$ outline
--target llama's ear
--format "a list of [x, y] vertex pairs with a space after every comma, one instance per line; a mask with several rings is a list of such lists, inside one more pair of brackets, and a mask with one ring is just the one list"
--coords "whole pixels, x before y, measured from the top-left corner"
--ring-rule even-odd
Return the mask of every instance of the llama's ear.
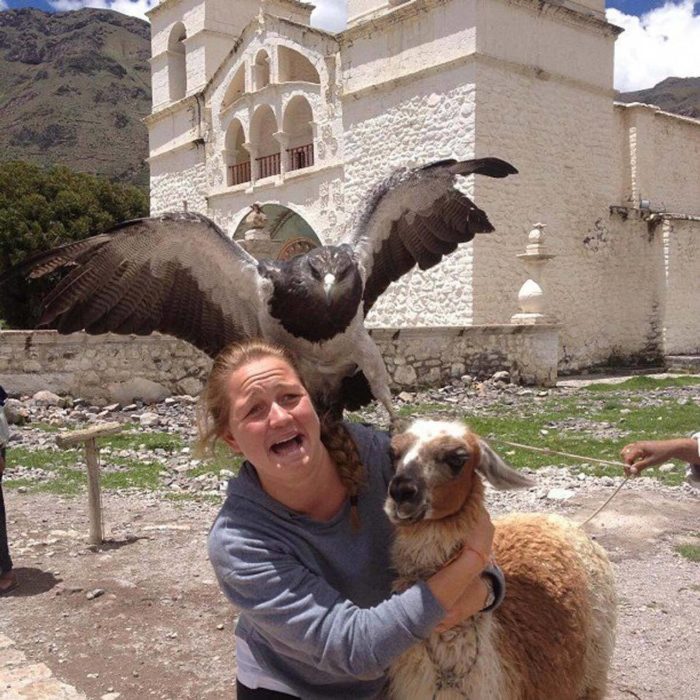
[[496, 489], [503, 490], [532, 487], [535, 482], [517, 471], [505, 463], [497, 453], [483, 440], [479, 440], [480, 454], [480, 461], [477, 468], [483, 475]]

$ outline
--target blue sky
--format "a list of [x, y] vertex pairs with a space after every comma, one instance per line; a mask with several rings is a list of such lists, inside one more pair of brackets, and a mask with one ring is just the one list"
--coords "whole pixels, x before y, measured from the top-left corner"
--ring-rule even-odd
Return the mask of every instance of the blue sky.
[[[643, 89], [654, 85], [668, 76], [685, 77], [700, 77], [700, 0], [607, 0], [606, 14], [609, 21], [626, 29], [616, 42], [615, 73], [615, 88], [625, 91]], [[50, 11], [78, 9], [82, 7], [96, 7], [109, 8], [128, 14], [142, 17], [159, 0], [0, 0], [0, 9], [12, 9], [30, 6]], [[311, 20], [315, 25], [334, 31], [342, 29], [346, 19], [346, 0], [311, 0], [316, 7]]]

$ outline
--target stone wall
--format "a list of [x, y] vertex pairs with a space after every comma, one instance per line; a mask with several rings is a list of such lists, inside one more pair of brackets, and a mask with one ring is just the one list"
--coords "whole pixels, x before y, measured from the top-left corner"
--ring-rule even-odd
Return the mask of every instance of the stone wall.
[[186, 343], [166, 336], [125, 336], [113, 335], [91, 336], [84, 333], [61, 335], [54, 331], [0, 331], [0, 384], [12, 395], [31, 394], [43, 389], [49, 389], [55, 393], [129, 403], [135, 398], [158, 400], [172, 393], [197, 394], [201, 388], [202, 380], [209, 370], [210, 361], [205, 355]]
[[[93, 336], [82, 333], [60, 335], [53, 331], [0, 331], [0, 383], [11, 395], [30, 394], [45, 388], [57, 393], [126, 404], [137, 398], [152, 401], [160, 400], [170, 394], [198, 394], [210, 366], [210, 359], [188, 344], [166, 336], [121, 336], [115, 335]], [[384, 356], [396, 390], [412, 389], [418, 386], [439, 386], [465, 374], [486, 377], [502, 369], [509, 370], [513, 379], [530, 384], [554, 385], [557, 373], [558, 330], [556, 326], [507, 326], [444, 328], [374, 329], [371, 334]]]

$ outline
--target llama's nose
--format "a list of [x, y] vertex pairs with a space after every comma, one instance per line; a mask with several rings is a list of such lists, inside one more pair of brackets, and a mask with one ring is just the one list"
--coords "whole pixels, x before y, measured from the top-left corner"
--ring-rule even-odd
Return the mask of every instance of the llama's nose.
[[418, 500], [419, 492], [419, 488], [417, 482], [410, 477], [402, 475], [397, 475], [392, 478], [389, 485], [389, 496], [397, 503], [410, 503]]

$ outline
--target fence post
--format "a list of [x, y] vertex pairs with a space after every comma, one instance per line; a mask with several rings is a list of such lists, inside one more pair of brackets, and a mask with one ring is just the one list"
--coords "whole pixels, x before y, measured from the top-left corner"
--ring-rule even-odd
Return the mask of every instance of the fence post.
[[56, 442], [60, 449], [64, 449], [80, 444], [84, 444], [87, 468], [88, 488], [89, 538], [90, 544], [101, 544], [103, 540], [103, 530], [99, 462], [99, 449], [97, 445], [96, 438], [118, 433], [122, 431], [122, 424], [112, 422], [66, 433], [62, 433], [56, 437]]

